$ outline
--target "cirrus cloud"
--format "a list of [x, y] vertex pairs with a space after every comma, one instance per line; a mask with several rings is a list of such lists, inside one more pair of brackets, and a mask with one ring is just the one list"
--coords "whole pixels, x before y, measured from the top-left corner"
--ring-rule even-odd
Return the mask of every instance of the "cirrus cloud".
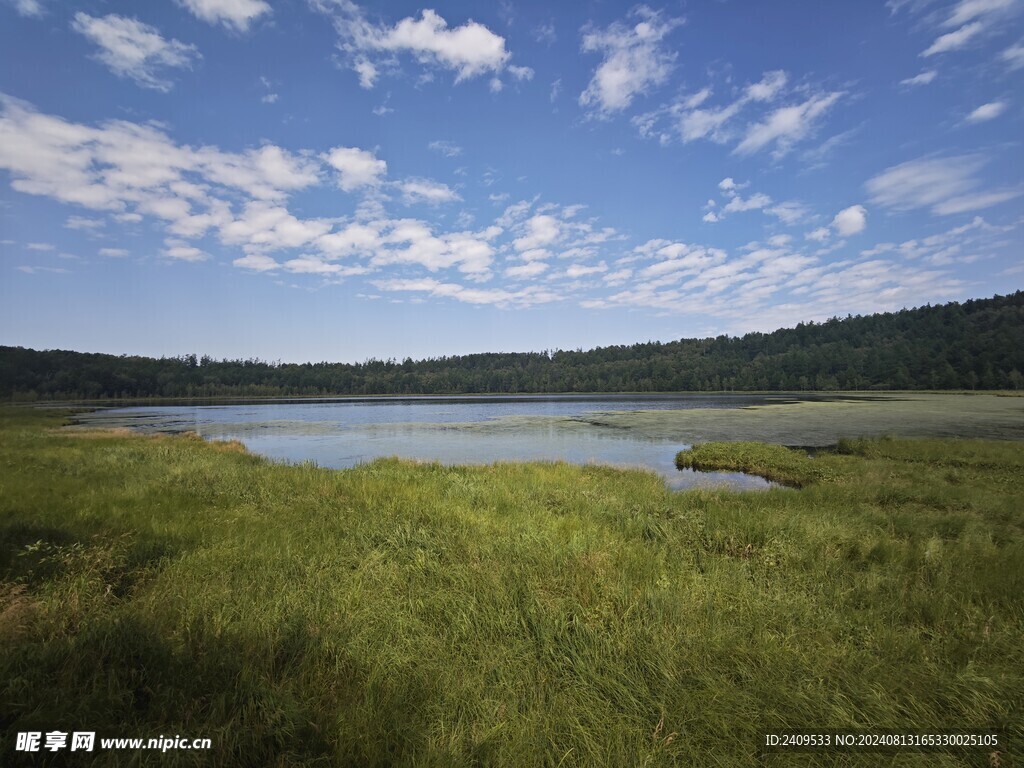
[[1020, 187], [978, 191], [981, 181], [978, 174], [989, 160], [978, 153], [940, 158], [923, 158], [892, 166], [868, 181], [865, 186], [873, 202], [900, 212], [920, 208], [930, 208], [936, 215], [947, 215], [983, 209], [1015, 198], [1024, 193]]
[[157, 29], [138, 20], [113, 14], [102, 17], [93, 17], [83, 12], [77, 12], [74, 17], [72, 28], [90, 40], [100, 48], [97, 58], [117, 76], [129, 78], [143, 87], [166, 92], [173, 88], [173, 82], [158, 75], [162, 70], [177, 68], [191, 68], [193, 62], [201, 57], [195, 46], [183, 43], [175, 39], [167, 40], [162, 37]]

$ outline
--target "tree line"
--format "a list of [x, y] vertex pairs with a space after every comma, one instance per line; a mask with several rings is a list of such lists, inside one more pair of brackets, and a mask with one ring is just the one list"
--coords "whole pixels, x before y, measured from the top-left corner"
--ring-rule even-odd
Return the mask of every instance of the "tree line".
[[590, 350], [476, 354], [419, 360], [371, 359], [361, 363], [277, 363], [258, 360], [219, 360], [193, 355], [159, 358], [0, 347], [0, 397], [19, 400], [179, 397], [379, 395], [709, 391], [815, 391], [891, 389], [1024, 389], [1024, 291], [1010, 295], [864, 316], [851, 316], [764, 333], [602, 347]]

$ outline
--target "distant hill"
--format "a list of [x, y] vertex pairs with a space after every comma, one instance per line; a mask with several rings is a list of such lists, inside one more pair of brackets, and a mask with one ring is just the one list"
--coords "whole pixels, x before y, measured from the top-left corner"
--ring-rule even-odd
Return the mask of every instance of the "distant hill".
[[906, 389], [1024, 389], [1024, 291], [1010, 295], [872, 315], [805, 323], [770, 333], [605, 347], [584, 351], [490, 353], [405, 361], [372, 359], [358, 364], [329, 363], [277, 364], [256, 360], [214, 360], [208, 357], [154, 358], [0, 347], [0, 396], [19, 399], [222, 396], [616, 392], [754, 390], [768, 391]]

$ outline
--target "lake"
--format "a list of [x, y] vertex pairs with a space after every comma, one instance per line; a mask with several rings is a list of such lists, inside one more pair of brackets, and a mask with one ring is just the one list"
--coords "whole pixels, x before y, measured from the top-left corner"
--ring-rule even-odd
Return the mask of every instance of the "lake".
[[94, 427], [126, 427], [147, 433], [193, 431], [208, 439], [239, 439], [252, 452], [286, 462], [312, 461], [323, 467], [345, 468], [386, 456], [451, 464], [560, 460], [578, 464], [595, 463], [623, 467], [638, 467], [656, 471], [674, 489], [721, 485], [749, 490], [771, 487], [765, 480], [737, 473], [702, 473], [674, 468], [674, 455], [689, 445], [681, 440], [652, 437], [627, 429], [592, 423], [602, 414], [638, 411], [675, 411], [689, 409], [735, 409], [761, 405], [793, 403], [801, 399], [786, 395], [648, 395], [574, 396], [430, 397], [290, 400], [241, 404], [163, 405], [106, 408], [77, 417], [79, 424]]
[[987, 395], [887, 394], [844, 394], [830, 395], [700, 395], [559, 395], [338, 398], [159, 404], [105, 408], [75, 417], [82, 427], [126, 427], [146, 433], [194, 431], [208, 439], [240, 439], [252, 452], [286, 462], [312, 461], [323, 467], [344, 468], [388, 456], [453, 464], [544, 460], [644, 468], [658, 472], [673, 489], [718, 485], [751, 490], [771, 486], [761, 479], [736, 473], [699, 473], [675, 469], [674, 454], [692, 444], [716, 440], [752, 440], [798, 446], [828, 446], [842, 438], [894, 434], [906, 437], [976, 437], [1024, 441], [1024, 398]]

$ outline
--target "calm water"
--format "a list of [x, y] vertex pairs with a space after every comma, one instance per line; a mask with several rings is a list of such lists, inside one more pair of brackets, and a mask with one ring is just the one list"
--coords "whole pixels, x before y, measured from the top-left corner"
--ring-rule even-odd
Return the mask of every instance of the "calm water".
[[[125, 426], [145, 432], [175, 432], [191, 430], [211, 439], [239, 439], [253, 452], [288, 462], [313, 461], [323, 467], [344, 468], [388, 456], [454, 464], [536, 460], [561, 460], [579, 464], [591, 463], [652, 469], [662, 475], [670, 486], [677, 489], [721, 484], [748, 489], [769, 487], [765, 480], [736, 473], [700, 473], [676, 470], [673, 456], [687, 445], [671, 441], [644, 439], [622, 430], [586, 424], [587, 415], [600, 412], [697, 408], [735, 408], [768, 403], [792, 402], [795, 398], [784, 396], [550, 396], [375, 399], [265, 402], [257, 404], [203, 405], [179, 405], [109, 408], [80, 416], [79, 422], [91, 426]], [[554, 417], [573, 417], [573, 423], [550, 421]]]

